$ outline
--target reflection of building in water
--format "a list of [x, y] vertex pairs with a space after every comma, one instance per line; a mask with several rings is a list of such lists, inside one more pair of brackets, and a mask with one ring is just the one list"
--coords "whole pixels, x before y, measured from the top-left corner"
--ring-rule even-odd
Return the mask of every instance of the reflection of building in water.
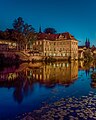
[[31, 75], [33, 79], [37, 79], [36, 80], [47, 85], [51, 85], [57, 83], [67, 85], [71, 84], [73, 81], [77, 79], [78, 75], [78, 62], [72, 62], [71, 64], [67, 63], [63, 63], [64, 62], [60, 63], [52, 63], [45, 65], [42, 66], [38, 68], [36, 67], [35, 69], [35, 67], [29, 70], [29, 72], [27, 71], [28, 72], [27, 75], [28, 76], [30, 76]]
[[0, 81], [4, 81], [8, 80], [9, 81], [14, 80], [18, 77], [18, 73], [15, 72], [15, 68], [16, 70], [15, 66], [14, 66], [10, 68], [6, 68], [2, 71], [0, 71]]
[[[8, 81], [12, 80], [12, 81], [14, 80], [23, 79], [23, 81], [30, 80], [31, 82], [33, 81], [37, 81], [41, 83], [43, 83], [47, 85], [53, 84], [57, 83], [67, 85], [71, 84], [73, 81], [77, 79], [78, 75], [78, 62], [76, 61], [71, 63], [63, 62], [59, 62], [46, 64], [38, 63], [33, 64], [31, 63], [23, 70], [20, 68], [15, 70], [15, 68], [11, 68], [11, 72], [10, 69], [6, 69], [6, 70], [0, 73], [0, 80], [8, 80]], [[21, 70], [23, 71], [20, 71]]]
[[[48, 87], [53, 87], [56, 83], [58, 84], [62, 84], [66, 86], [70, 85], [72, 83], [77, 79], [78, 75], [78, 62], [67, 63], [59, 62], [61, 63], [57, 62], [59, 63], [50, 63], [46, 65], [47, 64], [40, 63], [36, 63], [34, 64], [30, 63], [29, 66], [24, 64], [19, 67], [19, 69], [14, 68], [16, 67], [10, 68], [6, 68], [4, 71], [0, 72], [0, 86], [3, 87], [7, 87], [9, 88], [14, 87], [14, 89], [13, 96], [15, 100], [19, 103], [21, 103], [24, 98], [25, 97], [31, 92], [34, 90], [33, 84], [36, 82], [43, 84]], [[27, 67], [24, 67], [25, 66]]]

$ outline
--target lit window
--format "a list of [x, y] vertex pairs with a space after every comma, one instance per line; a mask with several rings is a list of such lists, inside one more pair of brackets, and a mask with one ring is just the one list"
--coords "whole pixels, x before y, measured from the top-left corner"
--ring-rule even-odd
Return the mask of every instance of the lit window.
[[50, 56], [53, 54], [49, 53], [49, 57]]
[[54, 56], [56, 56], [55, 52], [53, 55]]
[[62, 66], [65, 67], [65, 63], [63, 63]]
[[63, 53], [63, 56], [65, 56], [65, 53]]
[[40, 73], [40, 81], [42, 79], [42, 75]]

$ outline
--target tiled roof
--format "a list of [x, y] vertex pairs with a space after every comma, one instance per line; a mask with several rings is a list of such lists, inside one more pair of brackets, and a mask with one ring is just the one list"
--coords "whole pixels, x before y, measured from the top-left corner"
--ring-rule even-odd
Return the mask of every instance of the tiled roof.
[[59, 34], [49, 34], [43, 33], [39, 33], [38, 35], [38, 39], [44, 39], [53, 40], [58, 38], [59, 36]]
[[54, 34], [50, 34], [42, 33], [38, 33], [38, 40], [46, 39], [47, 40], [55, 40], [60, 38], [60, 35], [62, 35], [64, 39], [75, 39], [74, 36], [73, 36], [68, 32], [64, 32], [66, 33]]
[[75, 39], [73, 35], [72, 35], [68, 32], [63, 33], [61, 34], [65, 37], [63, 38], [70, 39]]
[[92, 52], [96, 50], [96, 47], [94, 46], [92, 46], [91, 50]]

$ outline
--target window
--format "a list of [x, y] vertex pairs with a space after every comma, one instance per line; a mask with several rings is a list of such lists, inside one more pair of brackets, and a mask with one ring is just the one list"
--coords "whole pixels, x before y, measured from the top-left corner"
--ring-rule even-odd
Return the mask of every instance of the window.
[[40, 41], [40, 45], [42, 45], [42, 41]]
[[55, 52], [53, 55], [54, 56], [56, 56]]
[[56, 45], [56, 42], [54, 42], [54, 45]]
[[54, 51], [56, 51], [56, 48], [54, 48]]
[[60, 51], [62, 51], [62, 48], [60, 48]]
[[52, 56], [51, 52], [50, 54], [49, 52], [49, 56]]
[[65, 53], [63, 53], [63, 56], [65, 56]]

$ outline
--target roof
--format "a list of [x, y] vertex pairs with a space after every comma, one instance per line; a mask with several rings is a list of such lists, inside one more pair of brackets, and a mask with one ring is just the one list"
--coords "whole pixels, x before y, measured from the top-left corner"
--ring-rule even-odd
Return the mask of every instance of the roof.
[[75, 39], [73, 35], [72, 35], [68, 32], [63, 33], [61, 34], [65, 37], [63, 38], [70, 39]]
[[44, 39], [47, 40], [52, 40], [63, 39], [61, 38], [68, 40], [68, 39], [72, 40], [70, 39], [75, 39], [76, 40], [73, 35], [72, 35], [68, 32], [64, 32], [66, 33], [53, 34], [42, 33], [38, 33], [37, 37], [39, 41], [40, 40]]
[[38, 34], [38, 38], [39, 40], [43, 39], [50, 40], [54, 40], [59, 38], [59, 34], [48, 34], [44, 33], [40, 33]]
[[91, 50], [92, 52], [96, 50], [96, 47], [94, 46], [92, 46]]

